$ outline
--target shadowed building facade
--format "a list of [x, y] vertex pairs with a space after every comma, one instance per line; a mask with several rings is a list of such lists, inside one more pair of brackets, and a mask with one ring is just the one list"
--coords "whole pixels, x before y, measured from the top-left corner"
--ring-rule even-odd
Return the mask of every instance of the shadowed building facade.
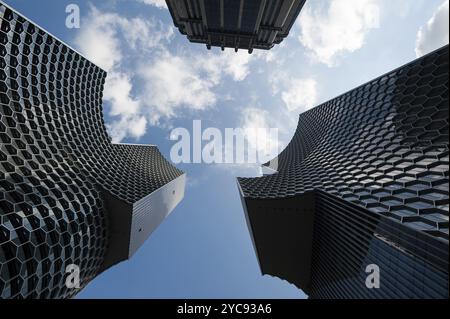
[[244, 49], [251, 53], [255, 49], [271, 49], [274, 45], [282, 42], [288, 35], [306, 0], [166, 0], [167, 4], [175, 25], [179, 30], [181, 34], [186, 35], [190, 42], [206, 44], [208, 49], [214, 46], [225, 48]]
[[[112, 144], [104, 126], [101, 101], [106, 72], [95, 65], [48, 33], [0, 2], [0, 264], [0, 298], [65, 298], [73, 296], [100, 273], [111, 266], [132, 256], [153, 231], [181, 200], [184, 195], [185, 174], [165, 160], [155, 146]], [[80, 289], [71, 289], [66, 286], [66, 268], [74, 264], [80, 268]]]
[[[276, 173], [256, 178], [239, 178], [238, 182], [248, 225], [262, 272], [282, 278], [296, 285], [312, 298], [448, 298], [448, 284], [449, 154], [448, 45], [404, 66], [301, 114], [296, 132], [291, 142], [276, 160], [265, 165]], [[379, 267], [380, 288], [370, 289], [365, 285], [374, 265]]]

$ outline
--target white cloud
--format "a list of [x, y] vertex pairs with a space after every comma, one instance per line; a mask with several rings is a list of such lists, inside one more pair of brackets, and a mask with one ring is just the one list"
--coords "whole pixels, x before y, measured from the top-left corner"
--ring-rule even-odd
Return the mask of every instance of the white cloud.
[[101, 14], [95, 7], [91, 7], [91, 12], [89, 16], [89, 23], [84, 27], [75, 40], [76, 44], [80, 49], [91, 61], [108, 71], [116, 64], [119, 63], [122, 58], [122, 53], [120, 49], [120, 43], [116, 36], [116, 30], [110, 27], [110, 16]]
[[285, 70], [283, 69], [278, 68], [270, 73], [268, 78], [271, 85], [272, 95], [274, 96], [278, 94], [284, 87], [290, 83], [288, 83], [289, 79], [289, 76]]
[[[76, 44], [87, 57], [108, 72], [104, 92], [105, 110], [113, 119], [107, 127], [114, 141], [118, 142], [127, 137], [140, 138], [146, 131], [145, 125], [149, 124], [165, 126], [170, 119], [182, 116], [185, 111], [198, 111], [213, 107], [217, 101], [215, 90], [228, 75], [233, 81], [242, 81], [248, 76], [251, 60], [259, 59], [257, 55], [252, 56], [244, 52], [235, 53], [231, 49], [224, 52], [214, 52], [206, 51], [200, 54], [187, 50], [182, 54], [172, 53], [169, 46], [174, 34], [173, 27], [154, 19], [134, 18], [127, 18], [115, 13], [101, 11], [91, 4], [89, 17], [75, 40]], [[153, 0], [146, 4], [156, 4]]]
[[417, 34], [415, 51], [417, 58], [440, 47], [444, 45], [449, 43], [449, 1], [447, 0], [442, 3], [436, 10], [433, 15], [428, 21], [425, 25], [420, 28]]
[[176, 55], [166, 51], [155, 56], [146, 66], [142, 66], [139, 73], [145, 86], [143, 102], [148, 106], [150, 120], [151, 124], [158, 124], [162, 118], [169, 119], [178, 115], [185, 110], [203, 110], [213, 107], [218, 100], [214, 90], [221, 82], [225, 76], [229, 76], [235, 81], [243, 81], [249, 73], [250, 56], [246, 53], [235, 53], [228, 50], [217, 54], [208, 52], [201, 54], [190, 54], [185, 51], [183, 56]]
[[209, 78], [202, 77], [200, 71], [196, 65], [188, 62], [190, 61], [166, 52], [144, 67], [143, 67], [140, 74], [144, 84], [144, 99], [147, 106], [153, 124], [157, 124], [162, 117], [169, 118], [175, 116], [185, 108], [196, 110], [203, 110], [210, 107], [216, 103], [216, 96], [211, 90], [216, 83]]
[[[264, 162], [269, 161], [277, 156], [280, 152], [279, 127], [274, 119], [267, 110], [260, 108], [252, 107], [243, 108], [241, 115], [241, 127], [245, 132], [245, 136], [249, 147], [248, 151], [256, 150], [258, 156], [263, 156], [263, 158], [258, 158]], [[270, 134], [270, 129], [277, 129], [277, 134], [274, 135]]]
[[112, 116], [125, 115], [131, 115], [136, 114], [139, 110], [140, 105], [140, 101], [135, 99], [132, 95], [132, 87], [131, 79], [128, 75], [118, 72], [111, 72], [108, 76], [108, 81], [106, 81], [104, 91], [104, 98], [110, 102], [112, 106], [109, 114]]
[[253, 56], [242, 50], [237, 52], [237, 53], [230, 49], [221, 52], [213, 54], [207, 52], [201, 57], [193, 60], [199, 62], [199, 68], [203, 69], [211, 79], [217, 83], [220, 82], [221, 78], [224, 74], [232, 77], [234, 81], [241, 81], [245, 79], [249, 73], [249, 64], [252, 58], [258, 58]]
[[332, 0], [327, 8], [323, 6], [313, 7], [311, 5], [319, 3], [311, 1], [303, 9], [298, 20], [299, 21], [300, 31], [299, 39], [303, 46], [308, 49], [313, 59], [329, 66], [335, 66], [338, 56], [349, 52], [353, 52], [359, 49], [363, 46], [367, 34], [371, 29], [379, 27], [380, 12], [379, 3], [374, 0]]
[[[108, 72], [104, 90], [104, 100], [110, 104], [108, 114], [115, 119], [107, 126], [114, 142], [119, 142], [126, 137], [130, 136], [137, 139], [144, 135], [146, 131], [147, 120], [142, 114], [142, 99], [134, 94], [134, 82], [123, 64], [127, 59], [134, 60], [138, 54], [142, 55], [156, 49], [164, 42], [168, 42], [173, 34], [173, 29], [151, 19], [134, 18], [128, 19], [115, 13], [101, 12], [95, 6], [91, 5], [89, 15], [84, 27], [75, 39], [75, 43], [84, 54], [92, 61]], [[128, 50], [121, 50], [125, 45]]]
[[133, 124], [130, 129], [130, 132], [132, 136], [139, 137], [145, 134], [146, 130], [147, 120], [145, 117], [141, 116], [134, 119]]
[[167, 8], [165, 0], [138, 0], [139, 2], [154, 6], [161, 9]]
[[315, 106], [315, 104], [317, 101], [317, 82], [313, 79], [291, 79], [286, 90], [281, 93], [282, 99], [286, 106], [289, 112], [293, 112], [300, 113], [305, 111]]
[[[278, 155], [291, 140], [298, 122], [298, 115], [303, 112], [315, 106], [317, 99], [317, 83], [314, 79], [308, 78], [294, 78], [287, 76], [287, 72], [276, 72], [275, 76], [271, 77], [272, 87], [274, 95], [280, 95], [286, 107], [275, 106], [270, 108], [261, 106], [261, 102], [258, 96], [253, 99], [252, 106], [247, 107], [242, 110], [240, 116], [240, 127], [244, 129], [246, 133], [246, 139], [249, 147], [248, 151], [255, 151], [259, 154], [263, 154], [265, 159], [264, 162], [275, 159]], [[269, 135], [267, 130], [274, 128], [278, 130], [276, 136]], [[265, 134], [256, 129], [265, 129]]]
[[286, 107], [286, 109], [290, 114], [294, 113], [297, 115], [315, 106], [318, 100], [318, 82], [313, 78], [307, 78], [309, 77], [302, 78], [290, 76], [285, 70], [278, 70], [272, 74], [269, 79], [271, 86], [273, 96], [280, 95]]
[[249, 72], [249, 65], [251, 57], [247, 52], [242, 51], [234, 52], [228, 49], [226, 54], [220, 56], [220, 59], [224, 65], [223, 67], [226, 74], [230, 75], [236, 81], [242, 81], [248, 76]]
[[125, 137], [130, 136], [137, 139], [145, 134], [146, 132], [147, 119], [143, 116], [129, 115], [123, 115], [117, 120], [111, 122], [106, 125], [110, 135], [113, 143], [118, 143], [122, 141]]
[[145, 51], [156, 47], [165, 41], [169, 41], [174, 33], [173, 28], [163, 25], [153, 19], [134, 18], [130, 19], [125, 18], [118, 14], [114, 13], [105, 13], [100, 11], [94, 6], [90, 4], [90, 12], [85, 24], [76, 38], [75, 43], [86, 56], [108, 72], [114, 67], [118, 67], [121, 61], [124, 57], [124, 53], [122, 50], [123, 42], [126, 42], [127, 48], [126, 52], [133, 50]]

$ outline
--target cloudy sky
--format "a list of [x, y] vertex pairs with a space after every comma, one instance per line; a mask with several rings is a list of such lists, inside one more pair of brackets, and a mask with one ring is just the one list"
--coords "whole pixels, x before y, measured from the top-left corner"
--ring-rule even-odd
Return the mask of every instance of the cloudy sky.
[[[201, 120], [204, 127], [230, 128], [263, 127], [279, 129], [280, 147], [290, 141], [296, 127], [298, 114], [448, 43], [449, 1], [437, 0], [308, 0], [289, 36], [282, 44], [269, 51], [256, 51], [252, 54], [214, 48], [209, 52], [204, 45], [189, 43], [173, 26], [171, 18], [163, 0], [113, 0], [109, 1], [43, 0], [5, 0], [13, 7], [76, 49], [108, 72], [104, 95], [104, 113], [109, 132], [115, 142], [157, 144], [167, 158], [174, 142], [169, 140], [173, 128], [182, 127], [192, 131], [192, 120]], [[302, 298], [303, 294], [289, 283], [267, 276], [261, 276], [246, 227], [235, 179], [237, 175], [253, 175], [257, 173], [256, 167], [225, 165], [181, 164], [181, 168], [188, 173], [188, 181], [185, 199], [151, 237], [131, 261], [123, 263], [100, 276], [80, 294], [81, 298], [102, 297], [145, 298], [267, 297]], [[73, 2], [81, 8], [81, 29], [67, 29], [65, 7]]]

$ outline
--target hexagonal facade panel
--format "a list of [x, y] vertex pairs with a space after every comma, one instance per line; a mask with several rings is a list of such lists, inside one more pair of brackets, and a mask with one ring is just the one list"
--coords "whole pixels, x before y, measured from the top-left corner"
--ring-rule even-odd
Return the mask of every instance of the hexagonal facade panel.
[[[265, 164], [278, 173], [257, 178], [240, 178], [239, 183], [249, 227], [263, 273], [279, 276], [296, 284], [313, 298], [448, 298], [449, 147], [448, 46], [442, 48], [302, 114], [294, 138], [277, 159]], [[381, 272], [381, 289], [368, 289], [365, 284], [367, 265], [376, 264]]]
[[[124, 145], [112, 144], [104, 126], [102, 111], [102, 91], [107, 73], [72, 49], [5, 5], [0, 3], [0, 260], [0, 298], [64, 298], [73, 296], [103, 270], [130, 257], [184, 195], [184, 174], [165, 160], [155, 146]], [[80, 271], [80, 288], [70, 289], [66, 282], [70, 265], [78, 266]]]

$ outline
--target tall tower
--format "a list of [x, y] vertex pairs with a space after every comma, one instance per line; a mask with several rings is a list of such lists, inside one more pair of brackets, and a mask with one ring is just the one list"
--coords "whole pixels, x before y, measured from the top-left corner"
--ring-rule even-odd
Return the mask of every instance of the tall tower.
[[449, 50], [448, 45], [340, 96], [301, 114], [296, 132], [291, 142], [277, 159], [266, 164], [276, 173], [257, 178], [238, 178], [239, 185], [249, 228], [262, 273], [281, 277], [296, 285], [312, 298], [448, 298], [449, 142]]
[[255, 49], [271, 49], [274, 45], [282, 42], [284, 38], [288, 36], [289, 32], [301, 10], [306, 0], [188, 0], [184, 1], [176, 0], [166, 0], [175, 25], [184, 36], [185, 34], [190, 42], [206, 44], [208, 49], [214, 46], [225, 48], [244, 49], [251, 53]]
[[[48, 33], [0, 2], [0, 244], [0, 298], [66, 298], [74, 295], [100, 273], [115, 264], [131, 257], [152, 232], [184, 197], [185, 174], [166, 161], [155, 146], [112, 144], [104, 126], [102, 110], [102, 93], [106, 72]], [[67, 269], [80, 269], [80, 289], [74, 289], [66, 285]]]

